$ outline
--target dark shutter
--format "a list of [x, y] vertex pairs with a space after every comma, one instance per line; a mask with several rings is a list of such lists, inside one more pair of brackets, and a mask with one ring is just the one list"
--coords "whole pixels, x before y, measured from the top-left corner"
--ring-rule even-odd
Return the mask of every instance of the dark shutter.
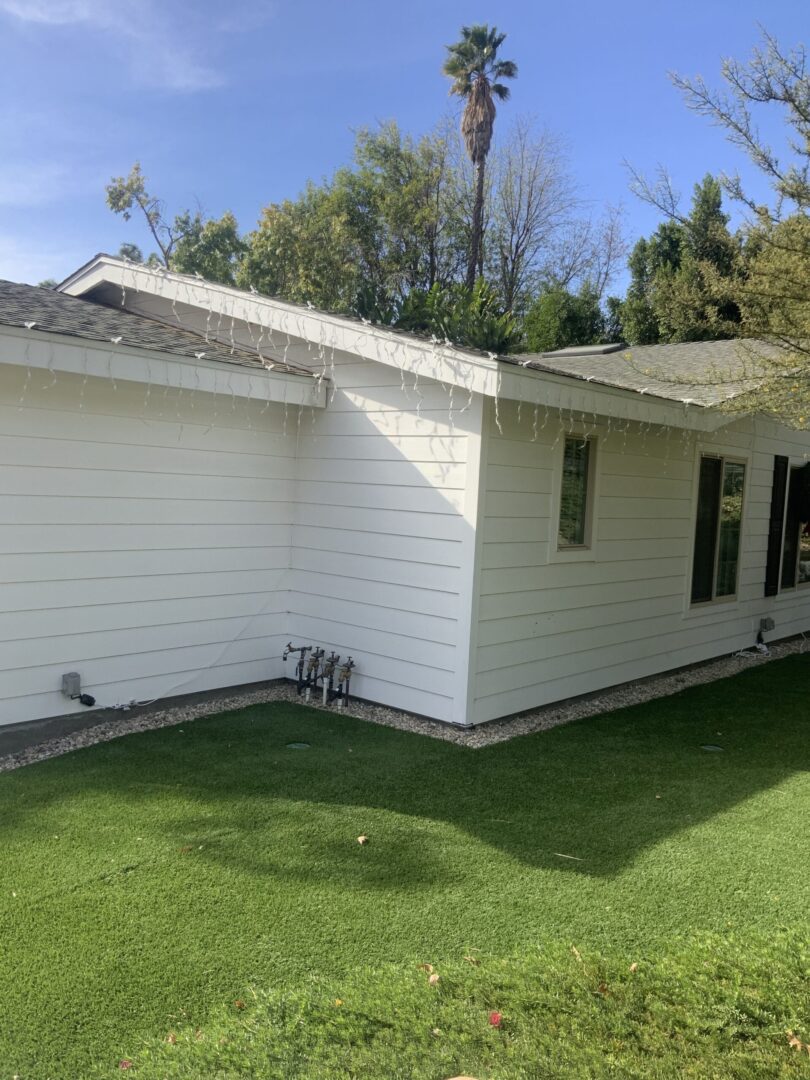
[[691, 594], [692, 604], [711, 600], [713, 596], [714, 575], [722, 472], [722, 462], [720, 458], [702, 457], [700, 467]]
[[770, 516], [764, 596], [775, 596], [779, 589], [779, 572], [782, 550], [783, 526], [789, 466], [789, 459], [785, 456], [775, 456], [774, 461], [772, 493]]

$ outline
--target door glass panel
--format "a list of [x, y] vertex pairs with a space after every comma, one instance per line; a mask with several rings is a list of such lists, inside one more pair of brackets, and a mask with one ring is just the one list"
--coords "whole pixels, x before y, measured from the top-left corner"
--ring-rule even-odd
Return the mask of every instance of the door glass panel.
[[800, 511], [801, 492], [797, 470], [793, 469], [790, 474], [783, 546], [781, 580], [781, 589], [793, 588], [797, 582], [801, 526]]
[[716, 593], [718, 597], [734, 595], [736, 593], [745, 469], [743, 464], [735, 462], [725, 462], [721, 500], [718, 548]]
[[798, 584], [810, 582], [810, 524], [803, 524], [800, 539], [798, 569]]
[[700, 466], [697, 515], [694, 551], [691, 599], [694, 603], [711, 600], [715, 559], [722, 463], [719, 458], [703, 457]]

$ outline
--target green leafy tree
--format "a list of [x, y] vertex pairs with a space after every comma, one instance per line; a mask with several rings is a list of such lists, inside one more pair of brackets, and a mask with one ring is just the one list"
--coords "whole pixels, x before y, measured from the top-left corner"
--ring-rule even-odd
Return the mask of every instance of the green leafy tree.
[[485, 351], [504, 354], [518, 350], [520, 343], [520, 331], [512, 314], [504, 309], [496, 291], [480, 277], [471, 289], [461, 284], [443, 287], [437, 283], [429, 290], [415, 289], [411, 291], [393, 321], [398, 328]]
[[404, 136], [392, 122], [373, 132], [363, 130], [357, 136], [353, 165], [338, 169], [328, 181], [309, 185], [297, 199], [266, 207], [256, 231], [248, 238], [249, 250], [240, 274], [240, 282], [266, 292], [336, 311], [358, 313], [367, 317], [397, 307], [414, 287], [428, 290], [435, 284], [445, 286], [457, 280], [464, 260], [464, 225], [455, 173], [446, 137], [439, 131], [416, 140]]
[[510, 95], [510, 88], [501, 80], [517, 78], [517, 66], [512, 60], [499, 60], [497, 54], [507, 35], [485, 25], [475, 25], [471, 27], [462, 27], [460, 41], [447, 47], [448, 55], [443, 67], [443, 73], [453, 80], [450, 92], [462, 98], [465, 103], [461, 124], [461, 130], [469, 157], [475, 170], [475, 191], [472, 225], [466, 279], [467, 288], [472, 288], [483, 261], [481, 256], [483, 233], [486, 160], [490, 150], [496, 113], [494, 98], [504, 102]]
[[267, 206], [263, 211], [257, 230], [247, 237], [248, 251], [239, 272], [238, 283], [244, 287], [252, 287], [263, 293], [337, 312], [350, 312], [362, 284], [356, 239], [353, 235], [349, 213], [340, 194], [332, 186], [309, 184], [298, 198]]
[[332, 183], [345, 208], [355, 241], [363, 282], [394, 302], [402, 300], [412, 288], [430, 289], [434, 284], [447, 285], [458, 278], [463, 241], [464, 225], [459, 203], [458, 178], [453, 170], [447, 139], [440, 131], [415, 140], [402, 134], [395, 123], [384, 124], [376, 131], [363, 130], [357, 136], [353, 167], [338, 170]]
[[560, 286], [552, 286], [541, 292], [526, 314], [523, 326], [526, 349], [531, 352], [546, 352], [576, 345], [591, 345], [602, 340], [605, 329], [605, 320], [596, 291], [587, 283], [575, 294]]
[[199, 274], [209, 280], [231, 284], [235, 282], [239, 264], [244, 255], [245, 243], [239, 236], [236, 218], [228, 211], [218, 220], [206, 219], [201, 212], [182, 211], [171, 220], [167, 217], [164, 202], [147, 190], [147, 181], [137, 161], [126, 177], [113, 178], [107, 186], [107, 206], [128, 221], [136, 214], [141, 215], [158, 249], [145, 260], [140, 246], [132, 243], [122, 243], [119, 254], [130, 261], [162, 266], [178, 272]]
[[220, 219], [205, 219], [199, 212], [193, 215], [186, 211], [175, 218], [175, 226], [179, 236], [172, 255], [171, 268], [177, 272], [198, 274], [207, 280], [232, 285], [236, 283], [239, 268], [246, 252], [247, 245], [239, 233], [237, 221], [232, 212], [225, 212]]
[[138, 162], [136, 162], [126, 177], [114, 177], [106, 187], [107, 205], [113, 212], [122, 216], [125, 221], [131, 220], [133, 214], [139, 212], [142, 216], [155, 243], [159, 250], [159, 260], [163, 266], [170, 269], [172, 252], [181, 234], [175, 229], [165, 216], [165, 205], [161, 200], [148, 192], [146, 185], [147, 181]]
[[605, 298], [604, 327], [602, 340], [606, 343], [621, 343], [626, 341], [626, 333], [623, 323], [623, 303], [620, 297], [612, 295]]
[[628, 261], [631, 279], [621, 316], [622, 323], [627, 340], [635, 344], [708, 340], [738, 336], [741, 331], [741, 312], [733, 295], [738, 279], [745, 272], [741, 238], [733, 236], [728, 229], [729, 217], [722, 209], [722, 189], [717, 179], [708, 174], [694, 189], [692, 204], [687, 216], [680, 213], [677, 196], [664, 173], [653, 186], [635, 173], [634, 189], [639, 196], [662, 211], [668, 217], [650, 238], [638, 240]]
[[[689, 79], [674, 75], [675, 85], [683, 92], [687, 106], [722, 129], [730, 142], [743, 153], [771, 186], [773, 194], [770, 205], [753, 198], [738, 174], [720, 176], [725, 191], [746, 210], [746, 273], [736, 280], [733, 296], [742, 313], [742, 333], [771, 345], [750, 357], [758, 377], [759, 388], [737, 402], [742, 407], [760, 410], [796, 427], [810, 427], [810, 250], [810, 80], [805, 46], [783, 50], [774, 37], [764, 31], [761, 42], [746, 64], [730, 58], [722, 64], [723, 89], [711, 89], [701, 77]], [[763, 110], [780, 111], [784, 124], [784, 147], [780, 150], [761, 138], [758, 119]]]
[[120, 245], [118, 253], [119, 257], [128, 261], [141, 264], [145, 262], [143, 252], [139, 245], [129, 242], [125, 242]]

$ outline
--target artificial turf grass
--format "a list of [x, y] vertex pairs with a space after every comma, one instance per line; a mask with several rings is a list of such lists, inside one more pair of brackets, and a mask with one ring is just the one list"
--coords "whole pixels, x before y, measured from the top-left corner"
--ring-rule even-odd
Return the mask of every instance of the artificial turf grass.
[[[313, 979], [305, 989], [251, 993], [214, 1012], [203, 1029], [182, 1025], [152, 1039], [124, 1062], [140, 1080], [248, 1080], [355, 1080], [358, 1076], [394, 1080], [433, 1080], [462, 1074], [479, 1078], [598, 1077], [653, 1078], [694, 1077], [704, 1080], [760, 1080], [766, 1076], [801, 1077], [810, 1071], [805, 1042], [810, 956], [798, 935], [781, 934], [770, 940], [694, 937], [676, 950], [631, 961], [624, 955], [593, 955], [559, 945], [522, 958], [498, 959], [471, 957], [428, 968], [437, 982], [431, 985], [424, 967], [359, 968], [343, 979]], [[122, 1067], [120, 1061], [96, 1068], [94, 1077], [111, 1077]]]
[[[96, 1062], [117, 1061], [185, 1015], [191, 1025], [203, 1026], [213, 1008], [244, 995], [249, 985], [276, 990], [299, 987], [310, 976], [341, 977], [358, 966], [452, 960], [476, 948], [493, 957], [514, 955], [563, 940], [597, 952], [617, 949], [668, 952], [677, 936], [699, 931], [768, 934], [775, 926], [806, 927], [809, 877], [803, 855], [808, 814], [806, 707], [810, 678], [808, 658], [795, 657], [659, 701], [477, 751], [295, 706], [273, 704], [119, 740], [0, 776], [0, 970], [4, 1006], [0, 1019], [0, 1067], [24, 1077], [81, 1076]], [[292, 740], [312, 743], [306, 752], [285, 749]], [[702, 743], [720, 743], [725, 753], [705, 754]]]

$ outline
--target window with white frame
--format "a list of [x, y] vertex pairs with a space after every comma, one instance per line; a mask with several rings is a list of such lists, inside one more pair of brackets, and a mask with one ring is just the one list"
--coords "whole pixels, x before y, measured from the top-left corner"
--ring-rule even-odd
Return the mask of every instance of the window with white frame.
[[697, 604], [736, 596], [746, 467], [744, 462], [716, 456], [703, 455], [700, 462], [691, 591], [691, 603]]
[[595, 439], [572, 435], [565, 438], [563, 450], [558, 536], [558, 549], [586, 548], [590, 546], [593, 492], [593, 471], [595, 456]]

